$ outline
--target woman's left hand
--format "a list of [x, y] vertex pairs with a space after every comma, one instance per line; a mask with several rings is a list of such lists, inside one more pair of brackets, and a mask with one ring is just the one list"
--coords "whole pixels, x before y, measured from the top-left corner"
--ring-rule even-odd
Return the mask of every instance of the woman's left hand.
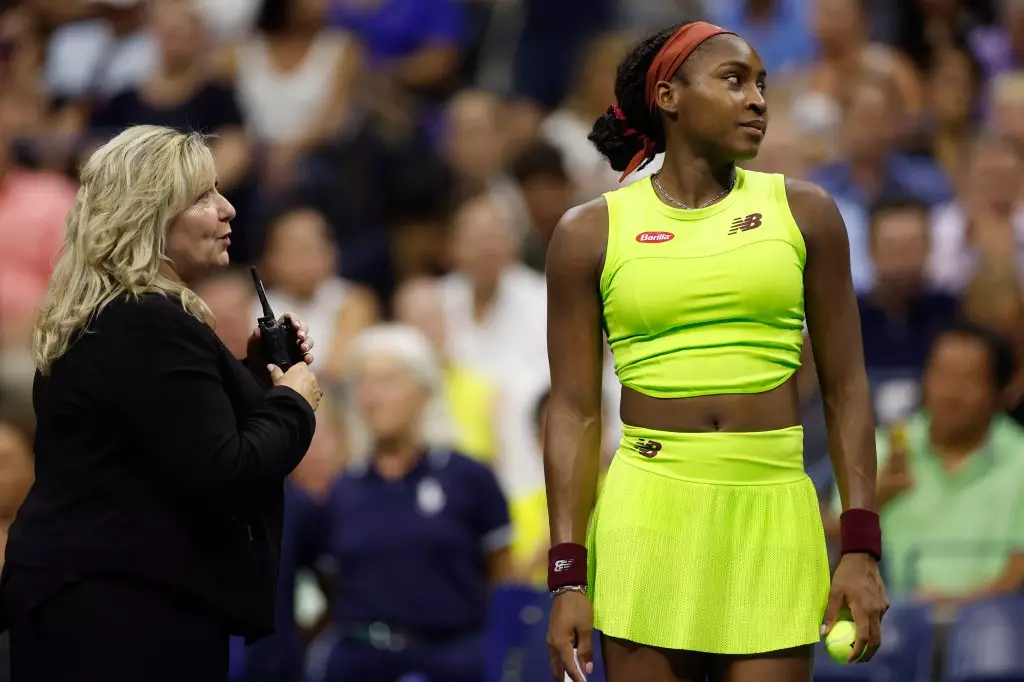
[[[247, 342], [247, 353], [246, 364], [255, 375], [269, 385], [269, 375], [266, 370], [269, 360], [264, 356], [260, 339], [260, 329], [256, 327]], [[279, 318], [279, 322], [283, 324], [290, 321], [297, 331], [297, 341], [304, 355], [304, 360], [308, 366], [313, 362], [313, 357], [310, 352], [314, 345], [314, 340], [309, 334], [308, 326], [294, 313], [286, 313]]]
[[821, 634], [825, 635], [830, 632], [844, 607], [848, 608], [856, 627], [856, 639], [849, 661], [859, 663], [868, 662], [881, 646], [881, 621], [890, 604], [878, 568], [877, 561], [869, 554], [851, 553], [843, 556], [833, 576]]

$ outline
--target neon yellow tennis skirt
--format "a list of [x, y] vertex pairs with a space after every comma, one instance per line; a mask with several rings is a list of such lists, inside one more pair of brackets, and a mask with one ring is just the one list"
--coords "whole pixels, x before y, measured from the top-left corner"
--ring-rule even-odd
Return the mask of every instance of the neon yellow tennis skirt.
[[816, 492], [803, 467], [803, 427], [752, 433], [674, 433], [624, 426], [621, 443], [601, 489], [588, 533], [590, 595], [593, 601], [596, 628], [608, 636], [655, 647], [723, 654], [758, 654], [817, 642], [831, 579]]

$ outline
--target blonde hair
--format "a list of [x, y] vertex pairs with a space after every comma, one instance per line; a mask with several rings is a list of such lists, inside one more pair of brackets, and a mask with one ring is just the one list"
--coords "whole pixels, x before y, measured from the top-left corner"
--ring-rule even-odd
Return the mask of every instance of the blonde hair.
[[105, 306], [117, 297], [156, 293], [180, 297], [183, 310], [203, 321], [212, 313], [203, 301], [173, 274], [166, 254], [167, 232], [171, 221], [194, 203], [197, 197], [213, 185], [216, 172], [206, 136], [155, 126], [135, 126], [124, 131], [94, 152], [81, 170], [79, 188], [65, 224], [65, 242], [53, 272], [32, 333], [32, 354], [36, 366], [45, 376], [56, 360], [63, 356]]
[[[369, 356], [386, 356], [399, 361], [406, 367], [414, 381], [428, 392], [428, 400], [422, 415], [418, 433], [421, 443], [430, 449], [452, 447], [454, 443], [454, 428], [448, 412], [443, 391], [444, 373], [432, 346], [426, 336], [418, 329], [407, 324], [386, 323], [373, 326], [359, 334], [352, 342], [349, 358], [351, 365], [347, 376], [356, 376], [359, 363]], [[347, 412], [351, 452], [358, 457], [365, 457], [372, 446], [366, 427], [348, 405]]]

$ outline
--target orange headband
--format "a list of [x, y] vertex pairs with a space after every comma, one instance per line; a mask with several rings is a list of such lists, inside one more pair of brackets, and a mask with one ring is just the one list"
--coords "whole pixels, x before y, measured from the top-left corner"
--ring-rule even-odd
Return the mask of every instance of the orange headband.
[[[693, 51], [706, 40], [716, 35], [736, 33], [706, 22], [700, 21], [684, 25], [673, 34], [659, 50], [647, 72], [645, 100], [653, 114], [656, 108], [655, 95], [657, 82], [670, 80]], [[620, 182], [662, 150], [650, 139], [641, 135], [645, 146], [633, 158], [620, 178]], [[621, 111], [615, 108], [619, 113], [615, 115], [621, 116]]]

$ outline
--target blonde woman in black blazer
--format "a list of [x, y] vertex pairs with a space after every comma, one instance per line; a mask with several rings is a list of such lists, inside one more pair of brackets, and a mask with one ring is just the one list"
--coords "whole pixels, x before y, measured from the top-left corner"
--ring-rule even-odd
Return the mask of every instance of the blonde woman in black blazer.
[[[285, 478], [303, 457], [312, 439], [321, 392], [308, 365], [300, 363], [284, 373], [263, 363], [254, 337], [246, 363], [236, 360], [214, 334], [210, 311], [188, 283], [227, 263], [232, 207], [218, 192], [213, 161], [204, 138], [157, 127], [135, 127], [124, 132], [96, 152], [82, 170], [82, 184], [68, 219], [66, 242], [42, 305], [32, 344], [37, 367], [33, 399], [38, 425], [35, 446], [36, 481], [10, 530], [0, 596], [0, 615], [10, 632], [13, 680], [24, 681], [224, 682], [227, 674], [229, 634], [255, 639], [271, 631]], [[299, 343], [308, 353], [313, 342], [300, 322]]]

